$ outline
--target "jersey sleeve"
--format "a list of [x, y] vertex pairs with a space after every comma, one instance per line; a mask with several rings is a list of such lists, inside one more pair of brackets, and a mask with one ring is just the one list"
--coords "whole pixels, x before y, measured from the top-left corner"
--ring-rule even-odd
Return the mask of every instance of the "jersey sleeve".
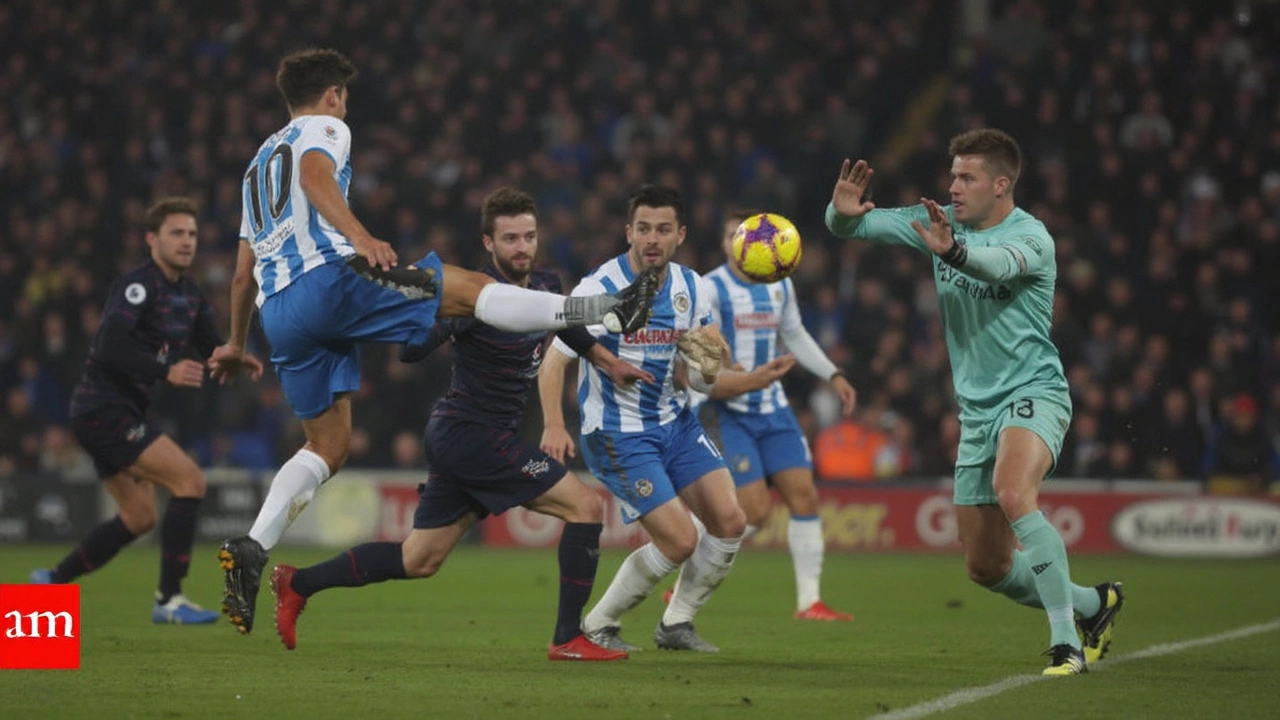
[[344, 167], [350, 157], [351, 135], [349, 128], [343, 121], [327, 116], [315, 116], [304, 125], [301, 133], [294, 145], [298, 162], [308, 152], [317, 151], [326, 154], [338, 169]]
[[699, 295], [705, 294], [708, 303], [710, 303], [710, 310], [712, 319], [712, 323], [718, 326], [722, 326], [724, 322], [723, 314], [721, 310], [720, 284], [710, 277], [702, 277], [699, 289]]
[[209, 358], [217, 347], [222, 344], [222, 339], [216, 325], [212, 305], [201, 295], [201, 305], [196, 317], [192, 338], [192, 343], [201, 360]]
[[691, 273], [693, 277], [693, 286], [695, 290], [695, 295], [690, 326], [692, 328], [718, 323], [718, 305], [715, 299], [717, 297], [713, 283], [696, 273]]
[[803, 329], [803, 324], [796, 297], [794, 285], [792, 279], [788, 278], [782, 281], [784, 298], [780, 316], [779, 328], [781, 332], [793, 332], [796, 328]]
[[984, 247], [971, 247], [966, 249], [964, 262], [957, 267], [960, 272], [983, 281], [993, 283], [1005, 282], [1019, 278], [1041, 276], [1052, 270], [1055, 260], [1055, 252], [1052, 240], [1045, 232], [1023, 232], [1003, 238], [995, 245]]
[[154, 289], [138, 279], [126, 278], [111, 286], [102, 320], [102, 328], [93, 350], [97, 360], [114, 367], [130, 375], [150, 381], [155, 381], [165, 377], [168, 370], [167, 364], [160, 362], [154, 354], [140, 347], [133, 333], [139, 319], [147, 310], [154, 299]]
[[[873, 209], [858, 219], [842, 215], [829, 203], [826, 212], [826, 224], [832, 233], [845, 239], [859, 239], [877, 243], [906, 246], [928, 255], [932, 254], [911, 225], [914, 220], [928, 226], [928, 213], [923, 204], [889, 209]], [[950, 205], [943, 208], [950, 215]]]
[[[578, 297], [605, 294], [607, 290], [600, 281], [592, 277], [586, 277], [571, 291], [571, 296]], [[558, 336], [553, 343], [553, 347], [572, 358], [578, 358], [579, 354]], [[593, 338], [599, 338], [607, 333], [606, 328], [601, 324], [586, 326], [586, 329]]]

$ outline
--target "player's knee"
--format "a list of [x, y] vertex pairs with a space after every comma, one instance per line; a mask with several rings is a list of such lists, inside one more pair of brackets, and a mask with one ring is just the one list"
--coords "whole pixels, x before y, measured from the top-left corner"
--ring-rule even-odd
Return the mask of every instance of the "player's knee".
[[[794, 491], [790, 496], [788, 505], [792, 515], [805, 516], [810, 516], [818, 514], [818, 496], [816, 488], [811, 484], [800, 490]], [[751, 524], [761, 524], [753, 520]]]
[[436, 574], [442, 566], [447, 556], [441, 553], [429, 552], [414, 553], [406, 552], [402, 558], [406, 575], [410, 578], [427, 578]]
[[736, 503], [730, 508], [725, 508], [714, 516], [712, 522], [705, 522], [708, 532], [717, 537], [724, 538], [738, 538], [744, 534], [747, 523], [747, 517], [743, 510]]
[[990, 587], [1001, 581], [1008, 573], [1011, 567], [1011, 561], [1002, 561], [992, 558], [966, 558], [966, 567], [969, 579], [975, 583], [985, 587]]
[[574, 504], [569, 513], [570, 517], [565, 521], [579, 523], [598, 524], [603, 522], [604, 510], [604, 500], [596, 493], [587, 488], [583, 487], [581, 492], [575, 497]]
[[121, 521], [129, 532], [136, 536], [144, 534], [153, 529], [157, 523], [157, 514], [155, 508], [141, 503], [137, 505], [122, 506], [119, 513]]
[[202, 471], [197, 468], [193, 468], [191, 472], [186, 473], [180, 482], [180, 486], [176, 494], [183, 497], [202, 498], [206, 495], [207, 489], [207, 481]]
[[1007, 484], [997, 483], [994, 488], [997, 502], [1007, 518], [1015, 519], [1035, 509], [1035, 501], [1034, 496], [1030, 495], [1014, 484]]

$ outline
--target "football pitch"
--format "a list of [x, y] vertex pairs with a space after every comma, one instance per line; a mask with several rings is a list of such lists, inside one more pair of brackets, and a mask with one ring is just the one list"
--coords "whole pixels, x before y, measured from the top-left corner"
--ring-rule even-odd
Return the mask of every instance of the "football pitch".
[[[905, 717], [1274, 718], [1280, 715], [1280, 561], [1073, 557], [1073, 576], [1086, 583], [1123, 579], [1128, 597], [1109, 660], [1082, 677], [1039, 681], [1048, 639], [1043, 612], [1020, 608], [967, 582], [959, 557], [915, 555], [828, 555], [823, 599], [856, 615], [854, 623], [816, 624], [793, 621], [793, 584], [789, 555], [748, 550], [697, 620], [698, 632], [723, 649], [717, 656], [653, 650], [651, 635], [662, 605], [655, 596], [626, 617], [622, 636], [649, 649], [616, 663], [553, 663], [544, 659], [558, 597], [555, 552], [461, 548], [435, 578], [317, 594], [300, 619], [298, 650], [284, 651], [273, 631], [271, 593], [264, 587], [255, 635], [240, 638], [228, 624], [194, 627], [152, 626], [149, 615], [159, 549], [146, 546], [126, 550], [108, 567], [84, 580], [82, 594], [82, 668], [77, 671], [0, 671], [0, 718], [400, 718], [737, 718], [746, 719]], [[31, 568], [54, 563], [66, 548], [49, 546], [0, 546], [0, 582], [24, 582]], [[195, 601], [213, 608], [222, 583], [213, 546], [200, 546], [185, 591]], [[333, 551], [280, 548], [272, 561], [306, 564], [331, 556]], [[611, 551], [602, 558], [597, 597], [625, 555]]]

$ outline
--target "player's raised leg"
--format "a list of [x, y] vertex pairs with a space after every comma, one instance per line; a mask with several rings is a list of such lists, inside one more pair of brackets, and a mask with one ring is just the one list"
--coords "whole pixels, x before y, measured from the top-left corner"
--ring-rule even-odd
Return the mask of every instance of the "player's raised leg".
[[571, 297], [533, 290], [508, 283], [498, 283], [489, 275], [450, 265], [443, 265], [438, 279], [434, 271], [413, 267], [382, 270], [358, 255], [347, 262], [360, 276], [399, 292], [412, 299], [440, 299], [438, 315], [442, 317], [474, 317], [498, 329], [513, 332], [532, 332], [558, 330], [570, 327], [602, 324], [611, 332], [633, 332], [647, 323], [649, 308], [661, 282], [660, 272], [652, 268], [638, 274], [635, 281], [616, 293]]

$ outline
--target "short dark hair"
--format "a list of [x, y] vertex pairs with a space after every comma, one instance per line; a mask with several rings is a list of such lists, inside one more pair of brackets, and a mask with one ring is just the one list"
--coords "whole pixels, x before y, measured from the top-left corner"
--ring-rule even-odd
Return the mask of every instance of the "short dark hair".
[[481, 230], [483, 235], [493, 237], [496, 218], [501, 217], [512, 217], [524, 214], [530, 214], [537, 218], [537, 206], [532, 196], [526, 192], [508, 187], [502, 187], [492, 192], [484, 199], [481, 209]]
[[290, 110], [309, 105], [319, 100], [330, 87], [344, 88], [357, 76], [357, 70], [350, 60], [336, 50], [313, 48], [292, 53], [281, 60], [276, 76], [276, 83]]
[[194, 218], [198, 218], [198, 207], [195, 201], [188, 197], [174, 196], [162, 198], [149, 207], [144, 216], [144, 226], [148, 233], [158, 233], [165, 221], [170, 215], [181, 214], [189, 215]]
[[684, 226], [684, 204], [678, 191], [671, 187], [658, 184], [643, 184], [630, 199], [628, 207], [628, 223], [633, 222], [637, 208], [642, 207], [658, 208], [669, 207], [674, 208], [678, 226]]
[[949, 145], [949, 154], [954, 157], [960, 155], [980, 155], [996, 176], [1002, 175], [1009, 178], [1011, 186], [1016, 185], [1021, 169], [1021, 152], [1017, 142], [1005, 132], [995, 129], [978, 129], [962, 133], [952, 138]]
[[727, 211], [724, 216], [724, 223], [732, 222], [736, 224], [740, 224], [747, 219], [764, 213], [763, 210], [752, 208], [742, 208], [732, 208]]

